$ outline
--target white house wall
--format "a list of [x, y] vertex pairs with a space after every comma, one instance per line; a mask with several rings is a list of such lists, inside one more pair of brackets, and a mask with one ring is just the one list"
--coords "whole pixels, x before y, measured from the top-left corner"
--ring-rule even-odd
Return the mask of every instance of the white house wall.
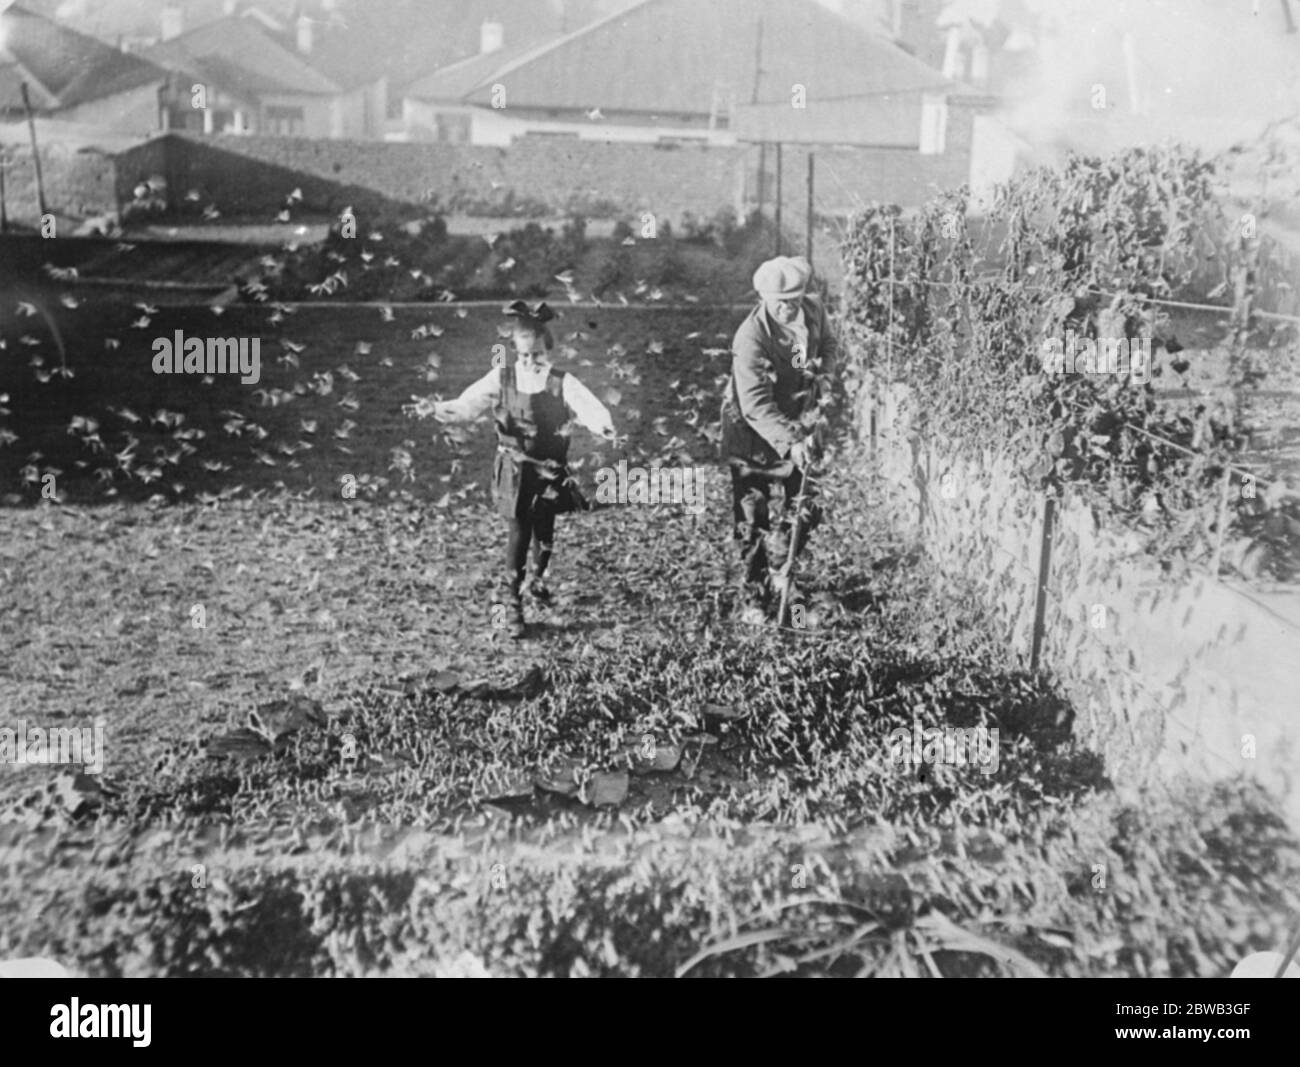
[[130, 91], [87, 102], [60, 112], [59, 119], [117, 132], [139, 134], [157, 131], [162, 128], [159, 98], [160, 82], [139, 87]]
[[991, 203], [995, 186], [1010, 179], [1014, 173], [1018, 162], [1028, 151], [1027, 144], [1001, 122], [992, 116], [976, 115], [973, 120], [970, 166], [970, 182], [973, 206], [984, 207]]
[[697, 127], [658, 125], [630, 125], [599, 121], [572, 122], [539, 120], [512, 116], [507, 109], [472, 108], [471, 113], [471, 143], [478, 145], [507, 146], [517, 137], [533, 134], [571, 135], [585, 140], [651, 143], [668, 138], [682, 138], [715, 145], [736, 144], [735, 134], [728, 130], [710, 131]]
[[435, 104], [406, 97], [403, 103], [403, 122], [406, 138], [412, 140], [431, 140], [435, 138], [438, 116], [461, 115], [470, 118], [470, 143], [474, 145], [506, 147], [516, 138], [532, 133], [575, 136], [582, 140], [651, 143], [668, 138], [678, 138], [716, 145], [734, 145], [737, 139], [732, 131], [706, 131], [698, 127], [620, 124], [601, 121], [549, 121], [513, 116], [505, 109], [499, 110], [477, 107]]

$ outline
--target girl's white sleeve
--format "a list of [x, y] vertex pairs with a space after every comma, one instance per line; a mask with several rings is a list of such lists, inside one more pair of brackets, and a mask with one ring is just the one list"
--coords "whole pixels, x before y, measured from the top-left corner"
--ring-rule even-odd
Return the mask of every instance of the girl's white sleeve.
[[612, 418], [606, 407], [571, 372], [564, 375], [563, 396], [566, 405], [581, 424], [596, 436], [612, 436], [614, 432]]
[[440, 402], [437, 406], [437, 413], [443, 417], [458, 420], [471, 420], [489, 411], [497, 402], [499, 390], [499, 372], [495, 368], [469, 386], [454, 400]]

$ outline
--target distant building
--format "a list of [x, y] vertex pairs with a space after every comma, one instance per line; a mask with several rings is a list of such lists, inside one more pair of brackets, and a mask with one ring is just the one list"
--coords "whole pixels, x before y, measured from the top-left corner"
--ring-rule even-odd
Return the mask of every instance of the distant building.
[[129, 135], [157, 130], [159, 122], [159, 89], [166, 79], [165, 72], [143, 58], [123, 53], [99, 41], [49, 20], [17, 3], [0, 12], [0, 120], [11, 121], [25, 114], [20, 86], [25, 82], [34, 113]]
[[319, 138], [372, 138], [382, 135], [385, 105], [382, 80], [341, 83], [321, 72], [312, 62], [314, 24], [302, 18], [295, 28], [295, 47], [290, 47], [260, 20], [246, 15], [225, 17], [167, 39], [140, 53], [148, 60], [171, 73], [163, 93], [163, 129], [213, 133], [258, 134]]
[[948, 97], [970, 92], [884, 38], [810, 0], [642, 0], [629, 8], [550, 41], [512, 44], [508, 28], [484, 22], [480, 53], [417, 80], [406, 89], [403, 116], [411, 138], [503, 146], [522, 136], [565, 136], [596, 140], [733, 144], [740, 140], [802, 140], [943, 151]]

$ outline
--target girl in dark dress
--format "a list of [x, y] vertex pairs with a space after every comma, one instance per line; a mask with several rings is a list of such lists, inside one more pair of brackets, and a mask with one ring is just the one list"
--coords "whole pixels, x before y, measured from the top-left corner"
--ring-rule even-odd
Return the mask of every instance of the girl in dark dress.
[[605, 440], [616, 439], [611, 417], [604, 405], [571, 374], [552, 367], [549, 356], [555, 342], [548, 325], [554, 314], [544, 302], [531, 309], [518, 300], [504, 311], [513, 320], [511, 337], [516, 363], [497, 367], [469, 387], [455, 400], [436, 403], [433, 415], [442, 421], [472, 419], [492, 410], [498, 438], [492, 484], [494, 502], [506, 525], [506, 559], [494, 607], [494, 622], [502, 622], [512, 638], [526, 634], [522, 598], [530, 545], [534, 571], [527, 587], [530, 595], [541, 604], [552, 599], [543, 579], [552, 555], [556, 516], [587, 506], [568, 472], [568, 424], [574, 420]]

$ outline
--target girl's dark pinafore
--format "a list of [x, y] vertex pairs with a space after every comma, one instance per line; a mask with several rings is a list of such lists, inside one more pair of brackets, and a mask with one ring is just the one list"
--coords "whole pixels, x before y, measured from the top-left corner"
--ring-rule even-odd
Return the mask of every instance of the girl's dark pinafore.
[[[538, 505], [556, 514], [572, 511], [578, 506], [569, 487], [566, 463], [569, 445], [569, 437], [560, 432], [570, 418], [563, 397], [564, 371], [550, 369], [544, 389], [534, 395], [518, 391], [514, 366], [500, 368], [501, 385], [494, 413], [499, 443], [493, 474], [493, 494], [499, 514], [508, 519], [528, 522]], [[510, 453], [516, 451], [535, 460], [552, 460], [561, 467], [557, 478], [548, 478], [542, 467], [516, 458]]]

